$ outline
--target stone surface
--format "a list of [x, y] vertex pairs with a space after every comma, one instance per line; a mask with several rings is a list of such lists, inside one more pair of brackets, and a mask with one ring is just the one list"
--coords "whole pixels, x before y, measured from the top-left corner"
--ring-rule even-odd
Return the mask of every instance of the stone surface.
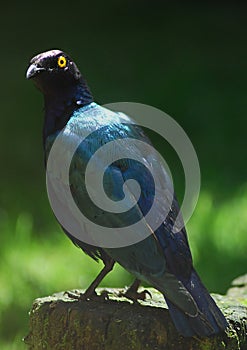
[[232, 285], [231, 283], [231, 288], [228, 290], [227, 295], [236, 299], [247, 306], [247, 274], [242, 276], [241, 276], [233, 280]]
[[[171, 321], [163, 296], [155, 290], [150, 288], [152, 299], [148, 297], [146, 301], [134, 303], [123, 297], [117, 297], [118, 289], [106, 289], [109, 293], [109, 300], [101, 300], [79, 301], [69, 298], [65, 293], [58, 293], [48, 297], [36, 299], [30, 312], [30, 333], [24, 338], [29, 350], [39, 350], [43, 349], [52, 350], [125, 350], [133, 349], [138, 350], [222, 350], [247, 350], [247, 307], [244, 298], [237, 299], [227, 296], [212, 295], [227, 318], [229, 323], [229, 328], [225, 334], [209, 339], [184, 338], [178, 334]], [[103, 290], [97, 290], [100, 294]]]

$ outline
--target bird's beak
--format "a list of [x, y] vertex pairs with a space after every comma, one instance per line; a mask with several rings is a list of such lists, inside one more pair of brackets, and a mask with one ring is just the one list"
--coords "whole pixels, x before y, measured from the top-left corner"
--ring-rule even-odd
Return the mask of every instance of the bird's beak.
[[38, 74], [43, 71], [45, 71], [45, 68], [39, 67], [34, 63], [30, 65], [26, 73], [26, 77], [27, 79], [31, 79], [32, 78]]

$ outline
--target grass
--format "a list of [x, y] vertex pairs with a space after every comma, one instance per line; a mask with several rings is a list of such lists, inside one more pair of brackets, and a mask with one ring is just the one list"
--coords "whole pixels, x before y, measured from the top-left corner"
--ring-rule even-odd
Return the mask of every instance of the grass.
[[[0, 348], [6, 350], [24, 349], [21, 339], [28, 333], [28, 312], [34, 299], [62, 290], [77, 288], [85, 288], [97, 273], [101, 266], [93, 261], [71, 244], [69, 240], [62, 234], [57, 226], [52, 223], [50, 232], [44, 232], [35, 236], [32, 215], [23, 212], [19, 214], [15, 222], [2, 215], [1, 226], [3, 241], [1, 246], [0, 287]], [[229, 286], [231, 280], [246, 271], [246, 262], [247, 240], [246, 230], [247, 224], [247, 186], [244, 187], [229, 200], [219, 204], [214, 203], [212, 195], [202, 191], [196, 211], [188, 225], [189, 238], [195, 265], [207, 287], [211, 291], [224, 293]], [[131, 282], [132, 277], [119, 266], [116, 266], [113, 271], [103, 280], [102, 286], [125, 286]]]

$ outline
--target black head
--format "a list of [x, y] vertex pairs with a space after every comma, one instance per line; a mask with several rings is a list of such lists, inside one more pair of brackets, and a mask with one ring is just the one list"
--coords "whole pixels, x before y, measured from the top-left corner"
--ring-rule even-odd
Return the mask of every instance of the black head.
[[46, 95], [57, 93], [61, 90], [63, 91], [72, 86], [79, 84], [81, 79], [81, 74], [75, 63], [72, 60], [67, 54], [60, 50], [51, 50], [39, 54], [32, 58], [28, 69], [26, 75], [27, 79], [32, 79], [40, 90]]
[[92, 102], [93, 98], [91, 93], [86, 83], [76, 65], [69, 56], [60, 50], [51, 50], [39, 54], [32, 58], [26, 74], [27, 79], [32, 79], [38, 88], [44, 94], [45, 110], [44, 139], [50, 134], [57, 130], [61, 130], [66, 124], [73, 112], [77, 109]]

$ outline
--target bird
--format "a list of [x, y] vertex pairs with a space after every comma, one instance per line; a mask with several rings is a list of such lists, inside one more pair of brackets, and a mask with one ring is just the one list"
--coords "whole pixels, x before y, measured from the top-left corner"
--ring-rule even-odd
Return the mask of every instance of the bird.
[[[179, 204], [174, 194], [168, 209], [168, 214], [165, 219], [157, 229], [153, 230], [149, 227], [150, 235], [139, 241], [126, 246], [112, 247], [92, 245], [76, 237], [63, 226], [63, 230], [76, 246], [95, 260], [101, 259], [105, 266], [84, 294], [87, 298], [93, 295], [96, 287], [117, 262], [137, 278], [129, 289], [136, 294], [141, 281], [145, 281], [162, 293], [167, 304], [171, 318], [178, 332], [185, 337], [211, 337], [225, 331], [228, 325], [226, 319], [207, 290], [193, 266], [192, 257], [185, 227], [181, 228], [178, 232], [173, 232], [173, 226], [179, 211]], [[68, 54], [58, 49], [52, 49], [36, 55], [31, 59], [26, 74], [26, 78], [31, 79], [44, 96], [44, 109], [43, 142], [46, 166], [50, 151], [57, 137], [65, 127], [69, 130], [68, 140], [72, 140], [80, 135], [82, 131], [96, 124], [102, 126], [101, 132], [97, 134], [93, 133], [87, 138], [87, 142], [81, 143], [73, 157], [70, 170], [70, 182], [71, 192], [76, 203], [80, 210], [86, 213], [90, 218], [94, 217], [99, 222], [114, 228], [116, 224], [126, 226], [130, 223], [124, 215], [108, 215], [105, 211], [97, 209], [85, 192], [85, 179], [83, 175], [89, 159], [98, 148], [107, 143], [118, 139], [129, 138], [137, 139], [148, 144], [152, 143], [141, 127], [135, 124], [129, 116], [121, 117], [121, 113], [112, 111], [102, 106], [95, 101], [86, 81], [76, 64]], [[106, 176], [107, 193], [116, 201], [121, 200], [123, 196], [122, 188], [126, 180], [133, 178], [137, 180], [141, 188], [141, 194], [136, 206], [140, 215], [146, 215], [154, 198], [154, 188], [150, 173], [143, 171], [143, 167], [131, 157], [117, 160], [109, 166]], [[166, 171], [162, 168], [161, 179], [166, 187], [167, 181]], [[138, 149], [129, 147], [129, 152], [142, 152]], [[148, 162], [147, 156], [143, 154], [143, 159]], [[105, 127], [105, 119], [109, 125]], [[156, 155], [150, 154], [155, 159]], [[98, 167], [101, 163], [99, 158]]]

